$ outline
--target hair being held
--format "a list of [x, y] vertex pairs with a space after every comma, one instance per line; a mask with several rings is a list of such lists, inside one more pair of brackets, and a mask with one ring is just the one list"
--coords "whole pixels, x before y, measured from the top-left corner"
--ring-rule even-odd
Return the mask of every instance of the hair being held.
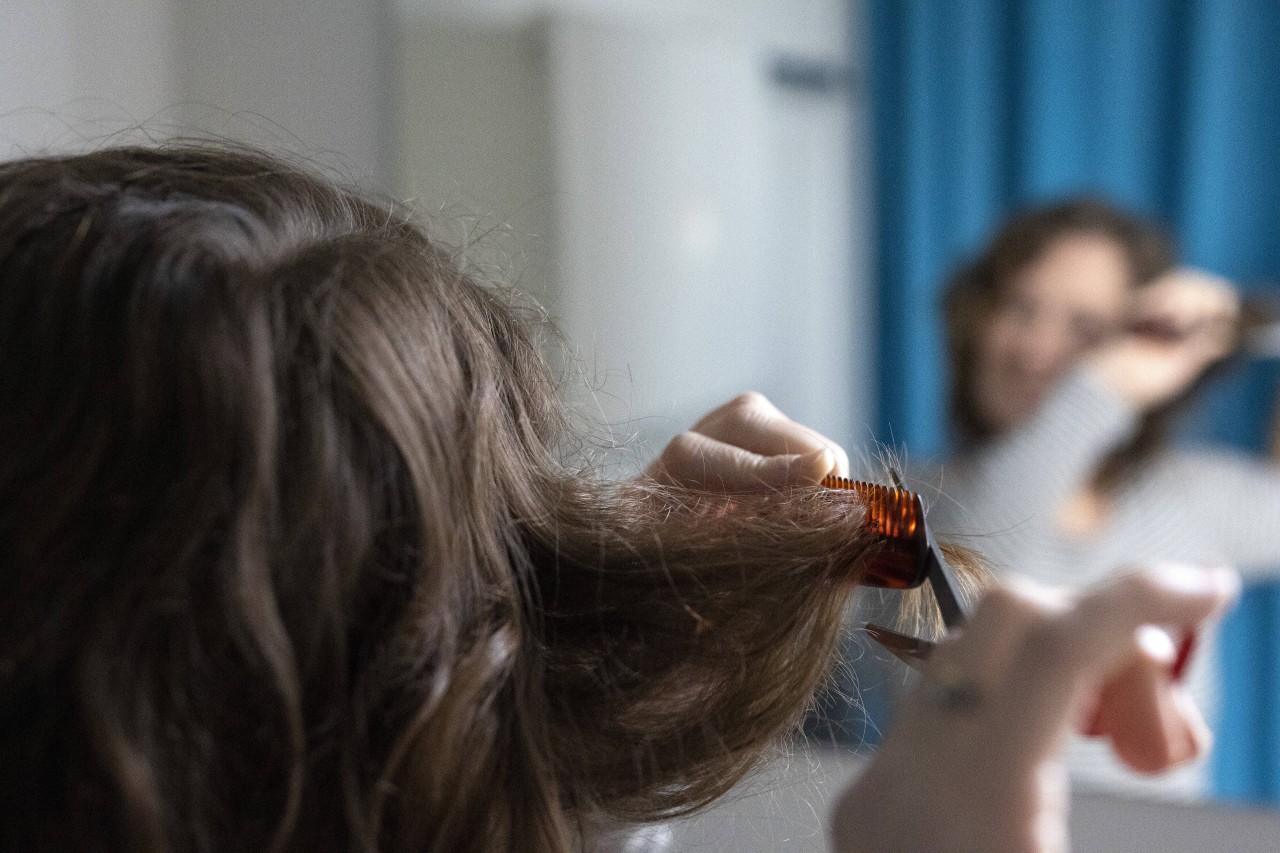
[[0, 337], [9, 343], [0, 371], [0, 650], [0, 788], [9, 812], [0, 847], [29, 850], [566, 850], [596, 814], [646, 821], [694, 810], [729, 789], [798, 718], [828, 668], [845, 600], [858, 575], [860, 507], [813, 489], [722, 498], [656, 485], [604, 483], [564, 457], [573, 440], [551, 376], [508, 293], [478, 285], [404, 213], [256, 152], [194, 146], [119, 150], [0, 164]]

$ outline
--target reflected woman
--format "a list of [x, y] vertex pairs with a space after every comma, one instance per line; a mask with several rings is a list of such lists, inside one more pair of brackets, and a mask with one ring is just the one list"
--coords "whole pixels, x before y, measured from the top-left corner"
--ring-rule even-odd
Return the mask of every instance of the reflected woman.
[[[1170, 447], [1165, 438], [1172, 417], [1208, 371], [1231, 353], [1238, 340], [1240, 299], [1229, 283], [1203, 272], [1176, 268], [1173, 245], [1156, 226], [1095, 199], [1078, 199], [1031, 209], [1006, 222], [972, 262], [953, 275], [945, 304], [952, 373], [951, 407], [960, 453], [926, 478], [939, 484], [943, 494], [933, 501], [937, 529], [981, 535], [973, 540], [1000, 570], [1055, 584], [1078, 586], [1093, 583], [1137, 562], [1181, 561], [1261, 572], [1280, 564], [1280, 527], [1270, 521], [1280, 512], [1280, 470], [1266, 460], [1217, 448], [1188, 450]], [[1205, 790], [1203, 765], [1158, 782], [1146, 782], [1120, 770], [1095, 746], [1080, 746], [1076, 777], [1096, 786], [1163, 795], [1196, 796]], [[1215, 694], [1212, 647], [1203, 649], [1191, 677], [1194, 692], [1210, 702]]]

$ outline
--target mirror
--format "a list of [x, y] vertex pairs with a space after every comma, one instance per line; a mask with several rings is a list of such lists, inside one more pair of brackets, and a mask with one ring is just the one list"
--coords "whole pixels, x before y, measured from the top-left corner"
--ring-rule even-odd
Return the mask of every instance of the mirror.
[[[590, 391], [583, 401], [628, 449], [609, 461], [626, 476], [711, 406], [751, 387], [849, 448], [862, 472], [879, 470], [879, 439], [904, 457], [919, 489], [940, 506], [955, 499], [945, 470], [930, 465], [946, 455], [945, 360], [939, 297], [945, 271], [974, 254], [1012, 206], [1084, 190], [1100, 191], [1176, 226], [1186, 260], [1242, 281], [1280, 277], [1280, 246], [1253, 215], [1270, 203], [1273, 144], [1266, 38], [1245, 39], [1250, 23], [1213, 11], [1218, 29], [1200, 30], [1172, 17], [1153, 23], [1128, 7], [1107, 12], [1100, 43], [1076, 43], [1086, 12], [1059, 10], [1057, 18], [1028, 17], [1012, 42], [1009, 19], [964, 5], [753, 2], [417, 0], [310, 0], [305, 14], [247, 0], [179, 4], [142, 0], [109, 10], [90, 0], [12, 5], [0, 41], [0, 153], [72, 148], [196, 131], [288, 149], [397, 197], [411, 197], [481, 264], [535, 295], [577, 350], [561, 356]], [[1260, 802], [1280, 798], [1280, 744], [1266, 740], [1280, 702], [1269, 682], [1279, 598], [1265, 587], [1255, 592], [1224, 635], [1223, 769], [1211, 790]], [[1186, 421], [1185, 432], [1241, 445], [1262, 440], [1267, 416], [1256, 414], [1274, 375], [1257, 365], [1232, 373]], [[890, 657], [854, 637], [847, 656], [865, 712], [838, 698], [826, 707], [845, 740], [874, 740], [907, 676]], [[998, 543], [1001, 527], [957, 520], [948, 532]], [[877, 594], [865, 596], [851, 624], [893, 606]]]

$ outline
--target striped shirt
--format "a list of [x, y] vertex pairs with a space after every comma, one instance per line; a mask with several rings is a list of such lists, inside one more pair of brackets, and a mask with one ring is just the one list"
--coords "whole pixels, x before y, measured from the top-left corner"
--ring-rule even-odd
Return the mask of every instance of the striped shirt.
[[[1166, 449], [1122, 486], [1101, 529], [1086, 536], [1062, 531], [1055, 522], [1063, 502], [1080, 492], [1108, 452], [1134, 435], [1139, 413], [1083, 369], [1067, 378], [1027, 425], [916, 477], [915, 485], [929, 501], [931, 529], [940, 537], [973, 547], [984, 554], [998, 572], [1016, 574], [1052, 585], [1080, 586], [1094, 583], [1130, 566], [1168, 561], [1202, 565], [1232, 565], [1248, 577], [1274, 573], [1280, 565], [1280, 467], [1247, 455], [1217, 450]], [[1191, 799], [1205, 795], [1208, 782], [1205, 761], [1153, 780], [1124, 769], [1103, 743], [1076, 738], [1067, 751], [1073, 777], [1082, 787], [1160, 798]], [[1217, 651], [1212, 637], [1203, 637], [1186, 682], [1212, 724], [1218, 691]]]

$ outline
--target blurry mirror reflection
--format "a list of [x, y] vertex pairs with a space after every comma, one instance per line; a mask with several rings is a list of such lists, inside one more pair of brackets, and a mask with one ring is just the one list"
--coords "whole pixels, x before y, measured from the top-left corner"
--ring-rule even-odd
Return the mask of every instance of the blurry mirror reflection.
[[990, 555], [998, 572], [1083, 584], [1137, 561], [1234, 564], [1251, 583], [1243, 601], [1216, 637], [1202, 638], [1187, 685], [1217, 721], [1216, 751], [1205, 767], [1176, 780], [1143, 784], [1100, 768], [1100, 750], [1077, 750], [1079, 774], [1105, 789], [1187, 799], [1207, 793], [1248, 802], [1275, 802], [1280, 789], [1272, 732], [1280, 702], [1272, 645], [1280, 541], [1274, 534], [1280, 479], [1273, 461], [1275, 354], [1272, 346], [1280, 250], [1274, 235], [1277, 121], [1270, 107], [1278, 82], [1271, 57], [1280, 39], [1280, 17], [1271, 8], [1082, 3], [867, 5], [874, 139], [881, 380], [877, 435], [893, 435], [909, 450], [919, 487], [934, 491], [934, 529], [960, 535]]

